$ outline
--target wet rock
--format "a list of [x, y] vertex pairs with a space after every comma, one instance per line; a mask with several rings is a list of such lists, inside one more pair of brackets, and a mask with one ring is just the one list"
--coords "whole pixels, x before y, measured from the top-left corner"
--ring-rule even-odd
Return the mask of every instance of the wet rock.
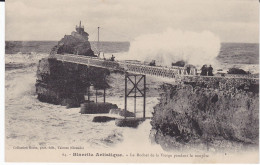
[[116, 119], [116, 118], [104, 116], [95, 116], [92, 121], [93, 122], [106, 122], [111, 121]]
[[116, 104], [108, 103], [101, 103], [87, 102], [89, 103], [85, 103], [81, 104], [81, 106], [80, 113], [83, 114], [93, 114], [106, 113], [110, 113], [108, 112], [112, 109], [116, 109], [118, 108]]
[[250, 74], [250, 73], [243, 70], [244, 69], [235, 68], [231, 68], [228, 70], [228, 74]]
[[115, 114], [125, 117], [125, 116], [128, 117], [135, 117], [135, 114], [133, 112], [127, 111], [126, 112], [123, 110], [119, 108], [117, 109], [112, 109], [108, 112], [111, 114]]
[[116, 119], [116, 120], [115, 124], [120, 127], [128, 127], [137, 128], [139, 124], [140, 124], [145, 120], [143, 119], [132, 118], [129, 118], [125, 119]]
[[62, 106], [66, 106], [67, 110], [69, 108], [73, 108], [81, 106], [79, 104], [79, 103], [76, 98], [74, 99], [70, 99], [66, 98], [68, 99], [64, 99], [61, 103]]

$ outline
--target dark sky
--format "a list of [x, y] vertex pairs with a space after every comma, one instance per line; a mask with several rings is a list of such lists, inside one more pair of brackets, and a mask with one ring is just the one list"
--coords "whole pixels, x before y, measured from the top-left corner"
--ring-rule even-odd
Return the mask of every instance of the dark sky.
[[185, 31], [199, 32], [210, 31], [220, 38], [221, 42], [258, 42], [259, 13], [258, 10], [259, 4], [258, 0], [164, 0], [95, 0], [10, 0], [6, 2], [6, 40], [59, 40], [66, 34], [70, 34], [81, 19], [86, 30], [90, 35], [90, 40], [97, 40], [97, 26], [101, 27], [100, 36], [100, 40], [113, 41], [122, 41], [126, 40], [130, 41], [139, 36], [145, 34], [159, 33], [164, 31], [168, 28]]

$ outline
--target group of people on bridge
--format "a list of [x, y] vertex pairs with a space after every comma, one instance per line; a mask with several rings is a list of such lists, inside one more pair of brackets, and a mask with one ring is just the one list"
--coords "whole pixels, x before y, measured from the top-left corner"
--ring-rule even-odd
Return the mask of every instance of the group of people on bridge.
[[[206, 64], [202, 66], [200, 75], [203, 76], [213, 76], [213, 68], [210, 64], [209, 66], [209, 68]], [[195, 75], [196, 73], [196, 67], [192, 66], [194, 65], [186, 65], [185, 68], [186, 71], [189, 76], [191, 74], [191, 70], [193, 67], [193, 69], [195, 68]], [[153, 60], [148, 64], [151, 66], [156, 66], [155, 60]], [[112, 53], [112, 58], [111, 56], [110, 61], [115, 61], [115, 55], [114, 57]]]
[[208, 68], [206, 64], [202, 66], [200, 75], [203, 76], [213, 76], [213, 68], [210, 64]]
[[[108, 60], [113, 61], [115, 61], [115, 57], [112, 53], [111, 59], [110, 57]], [[103, 53], [103, 59], [106, 60], [104, 52]], [[99, 59], [100, 57], [100, 51], [97, 56]]]

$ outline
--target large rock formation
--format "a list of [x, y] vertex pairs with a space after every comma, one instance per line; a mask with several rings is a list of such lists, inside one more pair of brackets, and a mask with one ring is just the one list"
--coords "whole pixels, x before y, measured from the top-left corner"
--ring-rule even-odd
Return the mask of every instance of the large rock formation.
[[52, 49], [51, 54], [55, 53], [62, 54], [73, 54], [89, 56], [95, 56], [93, 51], [91, 50], [91, 46], [89, 40], [88, 42], [88, 38], [89, 34], [88, 33], [84, 31], [84, 27], [82, 26], [81, 25], [81, 21], [79, 26], [76, 26], [76, 32], [74, 31], [70, 34], [72, 35], [65, 35], [64, 38], [61, 39], [56, 46]]
[[93, 85], [95, 89], [102, 89], [110, 87], [107, 82], [106, 77], [110, 74], [109, 70], [101, 68], [93, 67], [88, 67], [88, 66], [69, 63], [58, 61], [56, 59], [48, 58], [44, 58], [39, 61], [37, 72], [36, 92], [40, 101], [56, 104], [66, 105], [70, 107], [79, 107], [80, 103], [84, 103], [84, 96], [87, 92], [86, 91], [88, 86]]
[[46, 102], [54, 104], [58, 104], [65, 105], [69, 107], [79, 107], [81, 102], [82, 103], [85, 101], [84, 96], [86, 93], [87, 88], [91, 85], [96, 89], [104, 89], [109, 87], [105, 77], [110, 74], [109, 70], [101, 68], [94, 67], [90, 67], [82, 65], [64, 62], [59, 61], [52, 57], [53, 54], [73, 54], [89, 56], [95, 56], [91, 48], [90, 44], [88, 40], [88, 33], [84, 31], [84, 27], [82, 26], [80, 21], [80, 25], [76, 27], [76, 32], [74, 31], [69, 35], [65, 35], [52, 50], [49, 58], [45, 58], [40, 60], [38, 66], [37, 73], [36, 92], [40, 101]]
[[194, 79], [190, 78], [181, 81], [184, 82], [176, 85], [170, 84], [165, 84], [161, 86], [161, 94], [160, 103], [155, 106], [153, 117], [151, 123], [152, 125], [151, 136], [153, 140], [167, 150], [179, 148], [188, 148], [186, 146], [206, 144], [213, 147], [226, 147], [223, 141], [235, 143], [250, 144], [254, 146], [258, 146], [259, 130], [259, 98], [258, 89], [259, 83], [257, 80], [241, 79], [237, 79], [209, 78], [203, 81], [202, 77]]

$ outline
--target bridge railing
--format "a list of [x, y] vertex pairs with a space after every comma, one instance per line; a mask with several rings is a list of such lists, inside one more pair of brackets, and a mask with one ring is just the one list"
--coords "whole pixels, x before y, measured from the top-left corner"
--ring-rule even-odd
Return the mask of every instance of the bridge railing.
[[175, 76], [188, 75], [188, 76], [197, 74], [197, 72], [195, 68], [191, 68], [190, 73], [190, 74], [187, 73], [187, 69], [183, 67], [168, 67], [150, 66], [146, 65], [119, 61], [111, 61], [100, 59], [94, 57], [90, 57], [78, 55], [73, 55], [67, 54], [63, 55], [59, 54], [56, 54], [51, 57], [57, 58], [57, 59], [62, 61], [76, 63], [85, 65], [94, 66], [111, 69], [124, 71], [138, 73], [147, 74], [162, 77], [175, 78]]

